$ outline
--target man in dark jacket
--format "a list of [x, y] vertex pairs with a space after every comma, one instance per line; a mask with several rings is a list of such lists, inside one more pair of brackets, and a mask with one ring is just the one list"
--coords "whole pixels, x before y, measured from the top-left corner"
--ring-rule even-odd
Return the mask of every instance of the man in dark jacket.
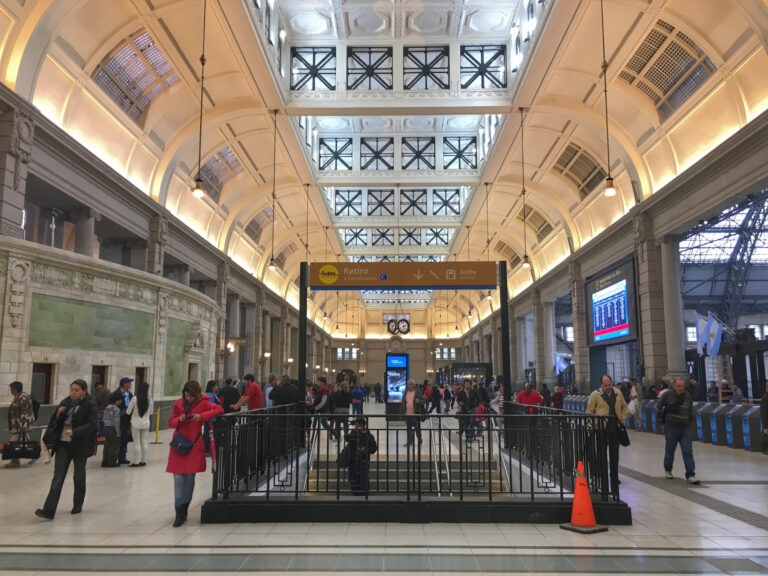
[[233, 384], [232, 379], [227, 379], [226, 384], [219, 394], [219, 401], [225, 413], [230, 413], [239, 411], [241, 405], [239, 402], [241, 396], [239, 391]]
[[270, 393], [270, 398], [274, 407], [285, 405], [295, 404], [297, 401], [296, 389], [286, 375], [274, 381], [274, 386]]
[[[475, 413], [479, 405], [480, 400], [477, 391], [473, 389], [471, 381], [467, 379], [463, 383], [463, 388], [458, 393], [456, 398], [459, 405], [459, 410], [461, 414], [469, 415]], [[476, 434], [476, 429], [474, 425], [475, 420], [473, 416], [459, 416], [460, 432], [464, 432], [468, 439], [473, 438]]]
[[695, 478], [695, 464], [692, 451], [692, 434], [691, 425], [694, 419], [692, 394], [686, 390], [686, 384], [684, 378], [679, 378], [674, 381], [672, 390], [660, 396], [660, 400], [657, 407], [658, 418], [663, 426], [666, 440], [664, 461], [665, 477], [673, 480], [672, 468], [676, 448], [679, 442], [683, 457], [687, 482], [693, 485], [698, 485], [700, 481]]
[[706, 395], [707, 391], [705, 382], [701, 381], [697, 381], [692, 375], [689, 380], [691, 387], [691, 391], [694, 401], [701, 402], [706, 401]]
[[372, 434], [367, 430], [365, 417], [357, 417], [354, 422], [354, 430], [345, 438], [348, 445], [346, 449], [349, 450], [348, 471], [350, 487], [353, 495], [366, 495], [369, 487], [370, 456], [377, 452], [377, 444]]

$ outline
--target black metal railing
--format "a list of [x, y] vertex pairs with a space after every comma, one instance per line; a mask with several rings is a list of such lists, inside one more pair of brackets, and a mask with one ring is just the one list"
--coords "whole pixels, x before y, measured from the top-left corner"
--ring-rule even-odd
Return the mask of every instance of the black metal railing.
[[[215, 424], [216, 462], [213, 486], [213, 498], [227, 498], [234, 494], [265, 498], [323, 497], [337, 499], [353, 495], [362, 497], [397, 496], [405, 500], [428, 498], [479, 499], [491, 500], [504, 497], [551, 498], [565, 499], [573, 493], [577, 461], [583, 461], [591, 493], [605, 500], [618, 498], [618, 494], [609, 494], [607, 461], [602, 431], [609, 418], [553, 409], [537, 409], [534, 414], [519, 404], [507, 404], [503, 413], [415, 416], [408, 422], [385, 415], [366, 415], [367, 433], [375, 441], [376, 450], [358, 434], [350, 434], [348, 443], [343, 425], [346, 420], [351, 433], [354, 428], [348, 416], [301, 414], [292, 406], [220, 416]], [[342, 453], [348, 445], [352, 455], [346, 463]]]

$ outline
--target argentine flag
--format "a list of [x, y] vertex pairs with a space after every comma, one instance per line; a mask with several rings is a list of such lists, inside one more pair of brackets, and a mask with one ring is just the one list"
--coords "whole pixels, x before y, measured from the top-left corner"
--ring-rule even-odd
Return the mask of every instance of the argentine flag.
[[721, 342], [722, 339], [723, 325], [713, 317], [711, 313], [708, 313], [708, 330], [706, 344], [707, 342], [707, 349], [708, 355], [714, 357], [718, 355]]
[[700, 357], [704, 355], [703, 347], [708, 341], [710, 325], [709, 320], [697, 313], [695, 320], [695, 324], [697, 340], [697, 351]]

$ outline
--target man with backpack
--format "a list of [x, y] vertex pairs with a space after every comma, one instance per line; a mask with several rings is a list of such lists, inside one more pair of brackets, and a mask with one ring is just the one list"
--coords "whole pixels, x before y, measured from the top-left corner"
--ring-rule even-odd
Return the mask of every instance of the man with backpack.
[[[12, 442], [21, 440], [28, 432], [32, 424], [37, 418], [39, 411], [39, 403], [28, 394], [23, 392], [23, 384], [18, 381], [14, 381], [9, 385], [13, 400], [9, 406], [8, 419], [10, 434], [10, 439]], [[13, 459], [4, 466], [7, 468], [16, 468], [20, 467], [20, 459]], [[31, 464], [35, 460], [30, 460]]]

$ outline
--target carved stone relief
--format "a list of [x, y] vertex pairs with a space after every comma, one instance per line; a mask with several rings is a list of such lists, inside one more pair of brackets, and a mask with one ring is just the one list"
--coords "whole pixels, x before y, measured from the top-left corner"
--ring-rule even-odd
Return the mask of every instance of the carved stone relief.
[[10, 288], [8, 296], [8, 313], [11, 319], [12, 327], [19, 328], [22, 323], [25, 308], [26, 292], [26, 286], [30, 270], [30, 262], [14, 258], [10, 258], [8, 271], [10, 282]]

